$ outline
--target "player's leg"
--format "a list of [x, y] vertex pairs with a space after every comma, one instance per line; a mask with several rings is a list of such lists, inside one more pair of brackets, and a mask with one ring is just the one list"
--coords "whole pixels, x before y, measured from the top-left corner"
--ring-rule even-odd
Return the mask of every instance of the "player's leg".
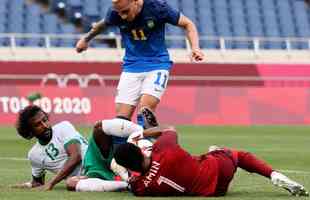
[[76, 186], [79, 181], [83, 179], [87, 179], [89, 177], [85, 176], [75, 176], [67, 178], [65, 183], [67, 188], [67, 190], [72, 191], [76, 191]]
[[143, 117], [144, 123], [144, 127], [146, 128], [150, 128], [159, 126], [159, 124], [155, 114], [152, 110], [147, 107], [142, 107], [140, 110], [141, 114]]
[[139, 132], [143, 133], [143, 129], [138, 125], [130, 121], [116, 118], [111, 120], [104, 120], [96, 123], [93, 132], [92, 138], [89, 139], [89, 144], [88, 149], [85, 156], [84, 163], [85, 174], [89, 177], [95, 177], [107, 180], [111, 180], [115, 179], [115, 175], [119, 175], [123, 180], [128, 180], [128, 171], [125, 169], [117, 165], [112, 157], [112, 151], [113, 147], [116, 143], [113, 140], [112, 136], [122, 136], [123, 140], [122, 143], [125, 143], [129, 134], [129, 133], [134, 132]]
[[128, 104], [122, 103], [116, 103], [116, 109], [117, 117], [123, 117], [129, 120], [131, 120], [131, 118], [134, 112], [136, 107]]
[[127, 190], [128, 184], [127, 182], [123, 181], [116, 181], [104, 180], [97, 178], [90, 178], [86, 179], [83, 179], [78, 182], [76, 186], [76, 191], [83, 192], [93, 192], [91, 191], [98, 192], [109, 192], [122, 191]]
[[236, 159], [238, 167], [239, 167], [251, 173], [255, 173], [259, 174], [268, 178], [270, 178], [271, 174], [274, 170], [273, 171], [272, 167], [262, 160], [258, 158], [253, 154], [249, 152], [243, 151], [232, 150], [234, 159]]
[[81, 177], [75, 176], [77, 177], [72, 177], [67, 179], [66, 182], [67, 189], [70, 191], [89, 192], [95, 191], [98, 192], [108, 192], [126, 190], [128, 185], [128, 183], [123, 181], [103, 180], [104, 179], [94, 178], [89, 178], [85, 176]]
[[281, 187], [289, 191], [292, 195], [301, 196], [308, 196], [308, 193], [302, 185], [290, 179], [284, 175], [272, 169], [272, 167], [262, 160], [258, 158], [253, 154], [249, 152], [241, 151], [233, 151], [234, 156], [237, 160], [237, 166], [247, 171], [252, 173], [256, 173], [271, 179], [272, 183], [277, 186]]
[[157, 126], [158, 124], [157, 120], [153, 112], [154, 112], [156, 108], [160, 101], [158, 98], [148, 94], [143, 94], [141, 97], [139, 105], [139, 110], [137, 114], [137, 123], [141, 126], [146, 129], [148, 128]]
[[[84, 175], [91, 178], [98, 178], [106, 180], [115, 180], [115, 174], [111, 171], [110, 166], [112, 158], [113, 152], [110, 150], [112, 149], [111, 140], [107, 141], [108, 146], [103, 140], [103, 143], [97, 143], [95, 140], [96, 134], [94, 131], [93, 136], [89, 138], [89, 144], [83, 160], [83, 175]], [[99, 137], [96, 138], [99, 139], [102, 132], [97, 132]]]
[[[112, 139], [110, 135], [106, 135], [102, 130], [102, 124], [97, 122], [94, 128], [92, 136], [89, 140], [89, 144], [83, 160], [83, 176], [78, 176], [72, 177], [67, 179], [66, 183], [68, 190], [77, 191], [116, 191], [127, 187], [127, 183], [122, 181], [114, 181], [118, 178], [116, 175], [111, 169], [111, 163], [113, 152], [111, 151], [112, 147]], [[125, 173], [125, 171], [118, 169], [118, 166], [114, 166], [117, 170], [119, 172]], [[124, 176], [127, 180], [128, 176]]]
[[117, 94], [115, 99], [116, 107], [116, 115], [124, 117], [130, 120], [132, 116], [140, 98], [142, 85], [143, 81], [144, 73], [131, 73], [123, 72], [120, 77], [120, 78], [117, 89]]
[[203, 160], [212, 156], [212, 157], [216, 159], [216, 161], [213, 159], [206, 163], [212, 162], [212, 165], [217, 165], [217, 170], [218, 174], [216, 187], [213, 196], [224, 196], [228, 190], [230, 184], [232, 180], [237, 169], [237, 166], [235, 161], [232, 156], [232, 152], [228, 149], [220, 148], [217, 147], [216, 149], [213, 149], [206, 154], [201, 156], [197, 159], [202, 160]]
[[144, 124], [142, 112], [143, 108], [146, 107], [152, 111], [154, 112], [156, 108], [160, 101], [160, 100], [166, 89], [167, 84], [169, 77], [169, 71], [167, 70], [155, 70], [147, 73], [144, 82], [143, 80], [143, 85], [141, 91], [142, 95], [139, 102], [138, 121], [139, 124], [143, 126]]
[[[90, 138], [89, 143], [89, 145], [92, 145], [91, 148], [98, 149], [99, 149], [100, 152], [102, 157], [107, 158], [109, 157], [110, 150], [112, 147], [112, 136], [110, 135], [105, 134], [102, 129], [102, 124], [101, 122], [97, 122], [94, 127], [93, 130], [92, 138]], [[87, 151], [86, 153], [88, 153]]]
[[113, 118], [115, 119], [103, 120], [101, 122], [102, 126], [101, 128], [103, 132], [109, 135], [119, 137], [125, 138], [125, 139], [129, 137], [131, 134], [136, 133], [142, 134], [143, 132], [143, 128], [135, 123], [134, 123], [130, 121], [118, 118]]
[[268, 178], [270, 178], [270, 176], [273, 171], [272, 167], [267, 164], [262, 160], [258, 159], [255, 155], [249, 152], [234, 150], [226, 148], [219, 147], [215, 145], [213, 145], [209, 147], [208, 154], [216, 154], [219, 152], [225, 152], [227, 156], [231, 158], [234, 162], [236, 166], [241, 168], [251, 173], [257, 173]]

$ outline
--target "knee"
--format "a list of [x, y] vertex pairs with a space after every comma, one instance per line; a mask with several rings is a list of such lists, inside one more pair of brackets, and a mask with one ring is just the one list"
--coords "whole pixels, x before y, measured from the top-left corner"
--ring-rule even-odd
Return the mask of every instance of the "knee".
[[76, 186], [80, 179], [78, 176], [74, 176], [74, 177], [67, 178], [65, 183], [66, 185], [67, 190], [70, 191], [74, 191], [76, 190]]
[[102, 121], [97, 121], [95, 124], [93, 130], [94, 128], [94, 132], [102, 131]]
[[96, 122], [93, 128], [93, 137], [96, 138], [100, 137], [100, 133], [101, 135], [103, 131], [102, 127], [102, 123], [103, 122], [100, 121]]

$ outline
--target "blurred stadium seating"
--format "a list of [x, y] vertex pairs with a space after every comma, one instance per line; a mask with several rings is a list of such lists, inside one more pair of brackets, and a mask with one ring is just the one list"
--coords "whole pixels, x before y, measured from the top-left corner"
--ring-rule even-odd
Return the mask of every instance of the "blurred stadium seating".
[[[251, 38], [255, 37], [274, 38], [306, 38], [310, 37], [310, 12], [304, 2], [300, 0], [168, 0], [171, 5], [179, 9], [187, 16], [193, 20], [197, 25], [201, 36], [211, 36], [231, 38]], [[87, 31], [90, 27], [92, 23], [104, 17], [111, 3], [109, 0], [32, 0], [31, 2], [49, 3], [49, 12], [44, 11], [38, 4], [32, 3], [28, 3], [24, 0], [1, 0], [0, 7], [0, 33], [22, 33], [67, 34], [75, 34]], [[232, 49], [250, 49], [254, 48], [253, 42], [247, 41], [228, 40], [224, 42], [225, 48]], [[284, 39], [280, 40], [266, 40], [260, 43], [260, 48], [269, 49], [283, 49], [288, 47]], [[42, 38], [15, 38], [16, 46], [43, 46], [44, 42]], [[75, 43], [75, 39], [55, 39], [51, 42], [51, 46], [62, 47], [73, 47]], [[309, 49], [309, 42], [304, 40], [301, 41], [297, 40], [289, 45], [291, 49]], [[217, 49], [220, 48], [219, 42], [208, 40], [201, 42], [203, 48]], [[168, 25], [166, 34], [172, 36], [185, 34], [178, 28]], [[179, 41], [168, 41], [168, 46], [174, 48], [184, 48], [186, 44]], [[0, 46], [6, 46], [10, 45], [10, 38], [0, 38]], [[96, 42], [91, 45], [104, 47], [114, 45]], [[114, 28], [107, 32], [114, 32], [118, 33], [118, 29]]]

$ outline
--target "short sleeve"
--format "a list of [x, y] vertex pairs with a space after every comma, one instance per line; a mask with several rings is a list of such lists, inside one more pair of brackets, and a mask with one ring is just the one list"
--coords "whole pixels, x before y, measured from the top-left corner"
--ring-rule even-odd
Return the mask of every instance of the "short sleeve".
[[43, 166], [38, 165], [35, 163], [31, 162], [31, 164], [32, 176], [37, 178], [41, 177], [45, 174], [45, 170], [41, 167]]
[[81, 137], [80, 135], [75, 128], [70, 122], [66, 121], [65, 121], [61, 123], [60, 127], [58, 127], [61, 133], [61, 139], [63, 142], [65, 150], [67, 146], [74, 143], [81, 144], [80, 139], [81, 141]]
[[108, 11], [104, 19], [104, 20], [106, 24], [106, 25], [110, 26], [114, 26], [112, 25], [117, 26], [120, 22], [120, 17], [116, 11], [112, 9], [114, 8], [110, 7], [108, 10]]
[[180, 11], [179, 11], [175, 8], [174, 8], [165, 1], [167, 0], [159, 0], [158, 7], [160, 15], [159, 13], [159, 15], [163, 21], [165, 23], [169, 23], [173, 25], [177, 25], [180, 17]]

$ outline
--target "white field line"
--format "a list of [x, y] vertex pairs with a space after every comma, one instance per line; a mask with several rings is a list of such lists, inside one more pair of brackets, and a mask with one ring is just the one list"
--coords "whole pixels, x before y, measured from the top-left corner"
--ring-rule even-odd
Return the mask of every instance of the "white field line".
[[[295, 170], [279, 169], [280, 172], [287, 173], [303, 174], [310, 174], [310, 171]], [[29, 160], [25, 158], [15, 157], [0, 157], [0, 160], [16, 161], [27, 161]]]
[[294, 170], [286, 170], [282, 169], [284, 170], [279, 170], [280, 172], [287, 173], [304, 174], [310, 174], [310, 171], [306, 171]]
[[15, 157], [0, 157], [0, 160], [17, 161], [27, 161], [29, 160], [25, 158]]

